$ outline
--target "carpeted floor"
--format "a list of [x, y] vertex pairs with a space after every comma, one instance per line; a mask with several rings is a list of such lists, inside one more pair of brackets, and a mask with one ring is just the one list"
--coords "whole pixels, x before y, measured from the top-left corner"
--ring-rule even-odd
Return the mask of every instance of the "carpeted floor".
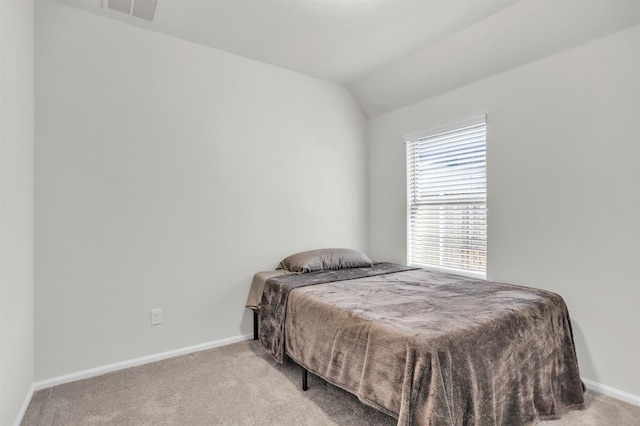
[[[300, 369], [290, 361], [280, 366], [261, 350], [256, 341], [247, 341], [111, 373], [101, 376], [36, 391], [21, 426], [83, 425], [155, 425], [344, 425], [396, 425], [396, 420], [360, 403], [357, 398], [309, 374], [309, 390], [303, 393], [300, 388]], [[586, 394], [586, 410], [569, 412], [560, 420], [540, 422], [540, 425], [594, 426], [613, 425], [640, 425], [640, 408], [588, 390]]]

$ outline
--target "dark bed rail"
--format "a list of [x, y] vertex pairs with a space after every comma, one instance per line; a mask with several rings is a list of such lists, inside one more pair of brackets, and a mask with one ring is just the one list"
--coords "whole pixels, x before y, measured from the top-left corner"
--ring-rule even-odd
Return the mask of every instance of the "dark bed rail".
[[303, 391], [307, 391], [308, 389], [308, 372], [306, 368], [302, 367], [302, 389]]
[[258, 314], [258, 310], [256, 309], [254, 310], [253, 311], [253, 338], [254, 340], [258, 340], [259, 338], [258, 333], [259, 321]]

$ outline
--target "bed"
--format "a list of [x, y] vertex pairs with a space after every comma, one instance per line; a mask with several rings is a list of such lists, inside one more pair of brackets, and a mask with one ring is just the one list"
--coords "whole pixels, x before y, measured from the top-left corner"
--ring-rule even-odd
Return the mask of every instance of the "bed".
[[257, 336], [263, 349], [281, 364], [287, 356], [308, 371], [355, 395], [363, 402], [398, 419], [398, 425], [525, 425], [559, 417], [571, 410], [583, 408], [583, 386], [579, 373], [568, 310], [561, 296], [548, 291], [463, 277], [457, 275], [387, 263], [336, 262], [335, 250], [330, 250], [329, 262], [325, 257], [306, 269], [281, 263], [284, 268], [255, 277], [247, 305], [259, 313], [260, 324]]

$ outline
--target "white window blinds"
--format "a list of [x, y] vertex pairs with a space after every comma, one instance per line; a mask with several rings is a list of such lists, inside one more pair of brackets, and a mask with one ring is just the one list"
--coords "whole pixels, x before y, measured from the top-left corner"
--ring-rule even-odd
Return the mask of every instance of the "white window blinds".
[[486, 242], [487, 218], [486, 195], [486, 116], [482, 115], [450, 125], [406, 136], [408, 193], [408, 263], [414, 265], [439, 267], [483, 276], [486, 272]]

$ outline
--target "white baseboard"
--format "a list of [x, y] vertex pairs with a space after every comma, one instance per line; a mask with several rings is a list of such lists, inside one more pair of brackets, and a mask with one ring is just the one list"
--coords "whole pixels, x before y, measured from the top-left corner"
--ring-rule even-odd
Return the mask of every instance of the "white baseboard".
[[14, 426], [20, 426], [20, 423], [21, 424], [25, 414], [32, 399], [33, 395], [35, 391], [35, 386], [36, 385], [32, 384], [27, 394], [19, 412], [14, 423]]
[[103, 366], [64, 375], [41, 381], [35, 382], [33, 386], [35, 391], [66, 383], [70, 382], [102, 375], [111, 372], [162, 360], [178, 356], [227, 345], [238, 342], [251, 339], [253, 338], [253, 334], [245, 334], [232, 337], [187, 347], [156, 354], [125, 361], [110, 364]]
[[638, 406], [640, 406], [640, 396], [634, 395], [630, 393], [605, 385], [598, 383], [588, 379], [582, 378], [584, 385], [589, 389], [594, 391], [631, 404]]

